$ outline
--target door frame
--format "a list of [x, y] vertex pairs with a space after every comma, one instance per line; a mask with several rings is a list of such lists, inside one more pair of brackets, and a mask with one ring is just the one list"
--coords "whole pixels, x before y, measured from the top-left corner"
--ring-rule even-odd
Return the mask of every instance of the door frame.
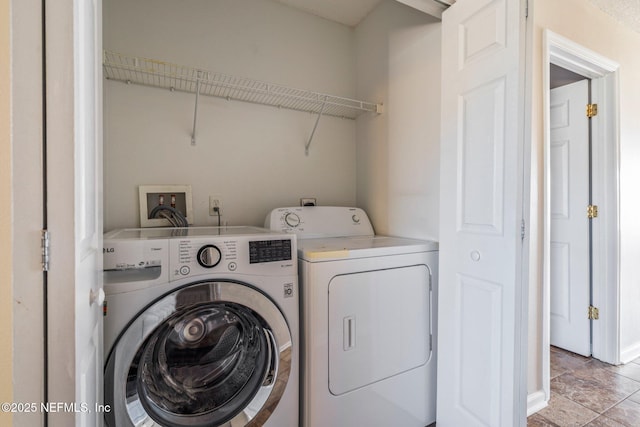
[[599, 104], [598, 114], [592, 122], [592, 200], [600, 207], [598, 219], [593, 222], [592, 247], [593, 285], [592, 304], [600, 309], [600, 319], [593, 323], [592, 353], [595, 358], [613, 364], [620, 364], [619, 279], [619, 269], [620, 237], [618, 233], [619, 217], [619, 83], [619, 64], [545, 28], [543, 32], [543, 106], [544, 148], [543, 161], [544, 165], [543, 208], [543, 269], [542, 338], [541, 352], [543, 389], [548, 402], [550, 395], [550, 197], [550, 65], [554, 64], [591, 79], [591, 102]]

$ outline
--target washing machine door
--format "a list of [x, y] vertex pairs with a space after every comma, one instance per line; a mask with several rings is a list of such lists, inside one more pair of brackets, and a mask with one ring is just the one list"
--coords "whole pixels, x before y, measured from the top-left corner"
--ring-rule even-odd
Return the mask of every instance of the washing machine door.
[[291, 366], [292, 339], [286, 320], [274, 302], [258, 290], [244, 283], [225, 281], [211, 281], [192, 284], [168, 294], [141, 312], [121, 335], [107, 361], [105, 371], [105, 402], [111, 410], [105, 416], [106, 424], [112, 427], [135, 426], [223, 426], [233, 427], [262, 425], [280, 400], [286, 386]]

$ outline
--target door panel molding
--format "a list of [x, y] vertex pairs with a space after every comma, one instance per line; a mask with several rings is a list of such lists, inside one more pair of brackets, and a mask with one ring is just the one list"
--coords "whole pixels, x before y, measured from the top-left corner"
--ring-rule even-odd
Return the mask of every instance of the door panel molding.
[[[461, 33], [462, 46], [459, 52], [461, 71], [469, 63], [490, 55], [506, 47], [507, 22], [506, 19], [506, 4], [501, 1], [492, 1], [476, 14], [471, 17], [460, 24], [459, 30]], [[486, 31], [487, 26], [496, 29], [493, 31]]]
[[[460, 349], [455, 353], [458, 358], [455, 382], [457, 387], [458, 404], [469, 416], [484, 425], [500, 426], [500, 408], [497, 403], [504, 391], [501, 383], [497, 383], [491, 379], [500, 375], [500, 369], [503, 363], [502, 342], [500, 331], [502, 322], [503, 285], [476, 277], [460, 274], [458, 276], [457, 291], [461, 310], [458, 314], [457, 324]], [[487, 384], [496, 384], [496, 387], [486, 387]], [[485, 389], [484, 394], [477, 391]]]
[[[462, 130], [460, 140], [461, 146], [458, 151], [458, 168], [460, 175], [458, 182], [462, 187], [458, 191], [461, 198], [458, 203], [460, 208], [458, 231], [501, 235], [503, 231], [504, 187], [504, 127], [506, 82], [504, 77], [470, 90], [461, 96], [459, 117]], [[485, 114], [490, 120], [479, 121], [476, 118]], [[482, 190], [491, 189], [490, 193]], [[480, 139], [478, 135], [485, 135]]]

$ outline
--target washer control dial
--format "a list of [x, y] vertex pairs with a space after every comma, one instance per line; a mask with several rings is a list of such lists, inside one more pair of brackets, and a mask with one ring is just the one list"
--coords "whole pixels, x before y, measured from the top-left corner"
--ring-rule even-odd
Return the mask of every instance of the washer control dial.
[[291, 227], [297, 227], [300, 223], [300, 218], [296, 213], [290, 212], [285, 215], [284, 220], [287, 225]]
[[197, 260], [199, 264], [203, 267], [208, 268], [212, 268], [219, 264], [221, 260], [222, 256], [220, 249], [214, 245], [205, 245], [198, 250], [197, 256]]

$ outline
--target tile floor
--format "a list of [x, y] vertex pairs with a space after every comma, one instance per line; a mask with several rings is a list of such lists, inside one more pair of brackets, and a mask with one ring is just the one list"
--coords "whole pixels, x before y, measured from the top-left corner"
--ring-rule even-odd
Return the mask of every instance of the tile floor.
[[552, 347], [551, 352], [551, 398], [548, 406], [528, 418], [527, 427], [640, 427], [640, 357], [627, 365], [614, 366]]

